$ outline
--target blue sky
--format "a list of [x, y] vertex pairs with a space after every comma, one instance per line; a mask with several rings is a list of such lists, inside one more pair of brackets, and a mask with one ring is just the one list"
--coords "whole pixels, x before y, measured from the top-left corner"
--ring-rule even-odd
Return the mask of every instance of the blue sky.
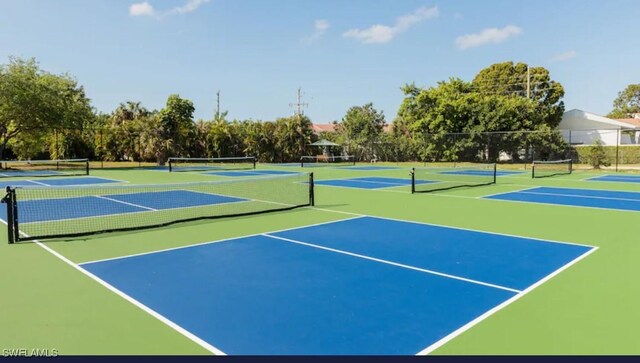
[[552, 78], [564, 84], [566, 109], [578, 108], [601, 114], [609, 112], [616, 94], [630, 83], [640, 83], [640, 0], [544, 0], [528, 1], [506, 0], [433, 0], [126, 0], [0, 0], [0, 63], [6, 63], [9, 56], [35, 57], [43, 68], [54, 73], [69, 72], [83, 85], [97, 110], [109, 112], [126, 100], [141, 101], [147, 108], [162, 108], [169, 94], [176, 93], [195, 102], [197, 118], [211, 119], [215, 109], [215, 92], [221, 90], [221, 105], [231, 118], [269, 120], [292, 114], [297, 87], [301, 87], [308, 106], [304, 111], [314, 122], [321, 123], [340, 120], [350, 106], [373, 102], [375, 107], [384, 111], [389, 123], [393, 120], [402, 99], [401, 85], [413, 82], [420, 86], [429, 86], [453, 76], [470, 81], [477, 72], [493, 63], [505, 61], [520, 61], [549, 68]]

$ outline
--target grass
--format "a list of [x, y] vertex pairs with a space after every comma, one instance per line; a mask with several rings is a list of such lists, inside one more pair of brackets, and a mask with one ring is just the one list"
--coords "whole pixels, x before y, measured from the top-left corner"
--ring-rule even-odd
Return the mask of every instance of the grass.
[[[640, 274], [640, 246], [636, 230], [640, 217], [637, 212], [592, 209], [480, 199], [485, 195], [537, 186], [551, 186], [632, 191], [640, 191], [640, 184], [598, 182], [581, 180], [600, 174], [594, 171], [578, 171], [571, 175], [532, 180], [527, 173], [498, 177], [498, 184], [492, 186], [413, 195], [404, 187], [376, 191], [327, 187], [317, 187], [316, 207], [265, 215], [186, 223], [169, 227], [130, 233], [117, 233], [65, 240], [45, 241], [46, 245], [75, 263], [150, 251], [340, 219], [349, 216], [337, 212], [346, 212], [403, 219], [494, 232], [599, 246], [596, 252], [438, 349], [432, 354], [640, 354], [636, 331], [640, 321], [637, 307], [640, 297], [634, 278]], [[56, 348], [62, 354], [209, 354], [205, 350], [135, 306], [113, 293], [34, 243], [11, 245], [0, 243], [0, 284], [4, 289], [0, 305], [0, 348]], [[126, 180], [132, 183], [167, 183], [226, 179], [197, 173], [170, 173], [148, 170], [95, 169], [92, 176]], [[311, 168], [317, 179], [343, 178], [373, 175], [408, 178], [408, 167], [423, 165], [402, 163], [402, 169], [378, 171], [351, 171], [347, 169]], [[301, 170], [262, 165], [258, 167], [291, 170]]]

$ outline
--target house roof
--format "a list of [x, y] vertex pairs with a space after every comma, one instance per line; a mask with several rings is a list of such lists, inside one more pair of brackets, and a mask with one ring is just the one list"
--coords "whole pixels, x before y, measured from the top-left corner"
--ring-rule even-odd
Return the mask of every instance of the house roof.
[[573, 109], [568, 111], [563, 114], [563, 121], [576, 118], [585, 119], [597, 123], [602, 124], [602, 127], [598, 127], [599, 129], [603, 129], [607, 128], [612, 129], [616, 129], [620, 128], [627, 129], [638, 127], [627, 122], [623, 122], [614, 119], [577, 109]]
[[[319, 124], [313, 123], [312, 126], [313, 131], [317, 133], [322, 132], [334, 132], [335, 130], [335, 125], [331, 123], [327, 124]], [[383, 128], [384, 133], [385, 132], [391, 132], [392, 130], [392, 125], [390, 124], [385, 124]]]
[[331, 132], [335, 131], [335, 128], [333, 124], [314, 124], [316, 123], [312, 124], [312, 128], [314, 132]]
[[640, 119], [636, 118], [628, 118], [624, 119], [616, 119], [617, 121], [631, 125], [631, 126], [640, 128]]

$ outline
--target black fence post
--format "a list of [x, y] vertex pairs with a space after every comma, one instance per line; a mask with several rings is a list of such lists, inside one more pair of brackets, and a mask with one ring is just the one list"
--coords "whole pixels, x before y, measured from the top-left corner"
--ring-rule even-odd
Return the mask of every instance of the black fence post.
[[618, 172], [619, 156], [619, 147], [621, 135], [620, 133], [620, 129], [619, 128], [616, 132], [616, 137], [617, 135], [616, 142], [616, 154], [615, 167], [615, 171]]

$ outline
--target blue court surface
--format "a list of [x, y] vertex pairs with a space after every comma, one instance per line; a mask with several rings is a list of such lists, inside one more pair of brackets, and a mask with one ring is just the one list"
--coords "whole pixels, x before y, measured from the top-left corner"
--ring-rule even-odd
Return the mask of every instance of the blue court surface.
[[388, 170], [399, 169], [398, 167], [388, 166], [351, 166], [349, 167], [341, 167], [341, 169], [355, 170], [362, 171], [367, 171], [384, 170]]
[[640, 211], [640, 192], [632, 192], [565, 188], [541, 187], [488, 196], [484, 198], [490, 199], [525, 202], [549, 204], [584, 207], [633, 211]]
[[[3, 170], [0, 172], [0, 176], [5, 177], [27, 177], [32, 176], [36, 177], [41, 176], [55, 176], [59, 175], [62, 176], [70, 173], [66, 172], [62, 172], [53, 170]], [[81, 174], [80, 172], [76, 174]]]
[[422, 352], [455, 331], [508, 301], [513, 302], [528, 289], [590, 253], [593, 247], [487, 233], [372, 217], [357, 218], [127, 257], [84, 263], [81, 267], [224, 353], [230, 354], [375, 355], [407, 355]]
[[600, 176], [587, 179], [585, 180], [592, 181], [616, 182], [639, 183], [640, 183], [640, 175], [603, 175], [605, 176]]
[[[245, 199], [213, 194], [183, 190], [174, 190], [170, 191], [99, 195], [65, 198], [40, 199], [19, 201], [19, 207], [23, 212], [20, 217], [20, 223], [67, 220], [72, 219], [102, 216], [118, 215], [171, 209], [209, 206], [227, 203], [245, 202]], [[0, 218], [6, 222], [6, 208], [0, 208]]]
[[245, 171], [224, 171], [208, 172], [203, 174], [230, 177], [241, 177], [254, 176], [277, 175], [283, 175], [300, 174], [297, 172], [286, 171], [274, 170], [249, 170]]
[[39, 180], [29, 180], [7, 181], [0, 181], [0, 185], [18, 187], [26, 187], [30, 186], [37, 187], [62, 186], [69, 186], [84, 185], [97, 184], [118, 183], [122, 183], [125, 181], [95, 177], [81, 177], [75, 178], [67, 177], [69, 178], [51, 179], [51, 178]]
[[[411, 181], [410, 179], [379, 177], [359, 177], [361, 178], [340, 179], [318, 180], [314, 181], [314, 185], [322, 185], [338, 187], [342, 187], [364, 189], [376, 189], [389, 188], [403, 186], [411, 186]], [[431, 183], [430, 181], [416, 181], [416, 184], [424, 184]]]
[[[465, 170], [464, 168], [459, 170], [453, 170], [441, 172], [442, 174], [465, 175], [476, 176], [474, 175], [485, 176], [493, 176], [494, 173], [493, 170], [483, 170], [469, 169]], [[496, 171], [496, 176], [505, 176], [517, 174], [522, 174], [522, 172], [510, 171]]]

